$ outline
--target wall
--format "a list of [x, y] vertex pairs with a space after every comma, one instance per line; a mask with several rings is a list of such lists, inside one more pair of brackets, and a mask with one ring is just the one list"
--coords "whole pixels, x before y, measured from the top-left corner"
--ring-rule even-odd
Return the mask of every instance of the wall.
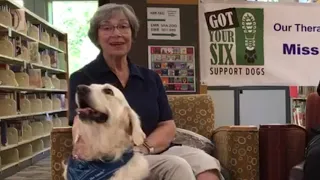
[[[200, 82], [199, 75], [199, 69], [198, 36], [198, 11], [197, 0], [170, 0], [172, 1], [164, 0], [153, 0], [143, 1], [121, 0], [110, 0], [111, 3], [125, 3], [131, 5], [135, 10], [136, 14], [140, 21], [140, 30], [138, 34], [138, 38], [135, 40], [131, 51], [129, 55], [134, 63], [148, 68], [148, 45], [166, 45], [179, 46], [183, 45], [195, 47], [196, 65], [196, 83]], [[148, 40], [147, 33], [147, 6], [152, 7], [176, 7], [180, 8], [180, 17], [181, 40], [171, 40], [173, 41], [165, 40]], [[197, 92], [199, 92], [199, 86], [197, 83]], [[183, 2], [187, 1], [187, 5], [183, 4]], [[182, 13], [185, 17], [181, 17]]]
[[146, 1], [139, 0], [110, 0], [111, 3], [125, 3], [131, 5], [134, 9], [137, 16], [140, 21], [140, 30], [139, 30], [137, 39], [135, 40], [134, 41], [131, 51], [129, 54], [133, 62], [144, 67], [148, 67], [148, 59], [147, 40], [146, 36], [147, 32], [147, 27], [146, 20], [147, 22], [146, 15], [146, 8], [147, 6]]
[[107, 3], [110, 3], [110, 0], [98, 0], [98, 6], [100, 6]]
[[234, 90], [211, 90], [209, 89], [207, 93], [211, 96], [214, 101], [215, 123], [215, 127], [226, 126], [235, 124], [235, 114], [236, 110], [235, 101], [235, 95]]

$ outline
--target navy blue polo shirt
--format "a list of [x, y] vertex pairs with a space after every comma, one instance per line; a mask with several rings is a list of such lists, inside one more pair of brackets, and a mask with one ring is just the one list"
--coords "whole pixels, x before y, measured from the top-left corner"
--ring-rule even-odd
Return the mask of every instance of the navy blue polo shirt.
[[128, 58], [128, 63], [130, 72], [128, 81], [126, 87], [123, 87], [115, 74], [110, 70], [101, 53], [100, 53], [95, 60], [85, 66], [71, 75], [69, 79], [69, 85], [70, 97], [68, 98], [69, 102], [69, 125], [72, 126], [74, 117], [76, 114], [75, 110], [76, 106], [75, 99], [76, 87], [81, 84], [89, 85], [92, 84], [103, 84], [108, 83], [115, 84], [123, 93], [130, 105], [140, 117], [142, 128], [147, 136], [156, 128], [159, 122], [173, 119], [171, 109], [169, 105], [166, 93], [163, 85], [161, 79], [158, 74], [151, 70], [143, 67], [140, 67], [132, 63]]

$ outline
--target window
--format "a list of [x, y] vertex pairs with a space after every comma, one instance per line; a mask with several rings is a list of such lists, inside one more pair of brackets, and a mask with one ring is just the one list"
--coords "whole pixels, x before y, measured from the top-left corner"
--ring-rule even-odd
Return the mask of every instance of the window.
[[93, 60], [98, 55], [99, 51], [93, 44], [88, 37], [87, 34], [89, 27], [89, 21], [95, 12], [98, 7], [98, 1], [76, 1], [78, 0], [70, 1], [58, 1], [52, 0], [52, 17], [53, 25], [65, 32], [68, 33], [69, 70], [69, 74], [70, 74], [79, 69]]
[[316, 2], [316, 0], [299, 0], [299, 3], [311, 3]]

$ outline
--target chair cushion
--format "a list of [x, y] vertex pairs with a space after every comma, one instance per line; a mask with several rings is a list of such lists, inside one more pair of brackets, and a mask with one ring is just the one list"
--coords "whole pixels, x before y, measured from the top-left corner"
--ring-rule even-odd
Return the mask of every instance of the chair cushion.
[[[212, 156], [214, 156], [215, 146], [210, 140], [203, 136], [193, 132], [185, 129], [177, 128], [176, 134], [175, 138], [174, 143], [176, 143], [204, 150], [204, 151]], [[222, 165], [221, 169], [221, 173], [225, 180], [231, 180], [230, 175], [227, 169], [225, 169]]]
[[175, 138], [174, 143], [176, 143], [192, 147], [204, 150], [207, 153], [213, 156], [215, 148], [215, 146], [210, 140], [203, 136], [188, 130], [177, 128], [176, 134]]

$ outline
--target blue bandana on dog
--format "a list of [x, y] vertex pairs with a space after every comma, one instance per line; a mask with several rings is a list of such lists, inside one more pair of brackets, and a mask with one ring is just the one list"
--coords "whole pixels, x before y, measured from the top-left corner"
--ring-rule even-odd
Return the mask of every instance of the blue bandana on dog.
[[131, 150], [124, 153], [121, 159], [115, 161], [105, 160], [107, 161], [97, 160], [88, 162], [78, 159], [73, 158], [75, 157], [70, 157], [68, 162], [67, 177], [68, 180], [105, 180], [111, 178], [117, 170], [121, 168], [123, 166], [133, 157], [134, 153], [132, 150]]

